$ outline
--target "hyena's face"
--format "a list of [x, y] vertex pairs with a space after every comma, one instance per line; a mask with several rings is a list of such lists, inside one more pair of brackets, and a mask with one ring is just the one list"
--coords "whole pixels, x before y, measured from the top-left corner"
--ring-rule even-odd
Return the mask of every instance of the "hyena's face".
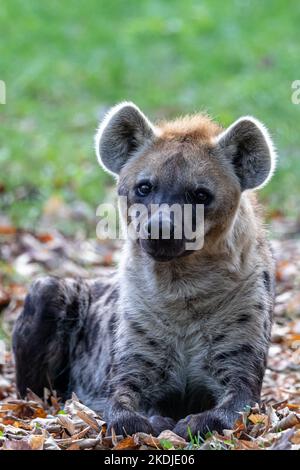
[[[183, 142], [175, 137], [167, 138], [162, 136], [145, 148], [136, 159], [132, 159], [120, 172], [118, 187], [119, 195], [127, 197], [128, 207], [138, 204], [143, 204], [147, 208], [142, 223], [145, 229], [137, 240], [141, 247], [154, 258], [160, 261], [169, 260], [175, 257], [191, 254], [195, 248], [201, 246], [201, 239], [202, 235], [209, 237], [214, 230], [219, 230], [233, 218], [240, 196], [240, 189], [237, 179], [226, 170], [218, 160], [218, 154], [214, 146], [207, 142], [188, 140]], [[199, 244], [196, 243], [195, 237], [199, 237]], [[202, 205], [201, 209], [197, 211], [197, 205]], [[127, 222], [132, 222], [130, 216]]]
[[252, 118], [242, 118], [224, 131], [207, 117], [200, 115], [189, 117], [154, 127], [135, 105], [128, 103], [114, 107], [100, 127], [96, 139], [96, 148], [100, 162], [110, 171], [119, 176], [118, 187], [119, 195], [127, 198], [127, 207], [137, 208], [145, 207], [141, 218], [141, 210], [121, 214], [127, 224], [132, 222], [133, 213], [139, 215], [139, 234], [137, 241], [143, 250], [156, 260], [165, 261], [191, 253], [202, 244], [192, 242], [204, 234], [204, 243], [216, 240], [229, 230], [238, 207], [242, 191], [263, 185], [273, 171], [273, 151], [270, 139], [264, 127]]

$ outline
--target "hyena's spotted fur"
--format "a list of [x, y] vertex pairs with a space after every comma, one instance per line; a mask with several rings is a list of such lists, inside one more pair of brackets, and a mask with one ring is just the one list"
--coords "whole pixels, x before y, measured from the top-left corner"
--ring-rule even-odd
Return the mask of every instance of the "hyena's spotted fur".
[[159, 182], [147, 202], [184, 202], [180, 195], [186, 193], [188, 185], [206, 182], [214, 193], [214, 201], [205, 213], [205, 243], [202, 249], [186, 256], [175, 256], [168, 262], [158, 261], [136, 242], [126, 240], [121, 264], [116, 274], [106, 279], [91, 281], [49, 278], [36, 281], [28, 294], [23, 312], [17, 321], [14, 333], [14, 347], [17, 370], [17, 386], [23, 396], [29, 387], [41, 395], [44, 386], [55, 388], [66, 398], [73, 390], [88, 405], [104, 414], [110, 426], [118, 432], [142, 431], [155, 433], [175, 425], [174, 431], [186, 437], [188, 425], [192, 433], [230, 428], [244, 406], [259, 402], [266, 361], [271, 328], [274, 294], [274, 269], [272, 256], [267, 242], [254, 195], [248, 190], [259, 186], [269, 178], [273, 164], [273, 150], [267, 131], [253, 118], [240, 119], [225, 132], [205, 116], [197, 116], [154, 127], [133, 104], [125, 104], [114, 109], [105, 120], [98, 133], [97, 145], [102, 163], [109, 170], [119, 175], [118, 194], [127, 196], [130, 204], [137, 201], [133, 189], [140, 176]]

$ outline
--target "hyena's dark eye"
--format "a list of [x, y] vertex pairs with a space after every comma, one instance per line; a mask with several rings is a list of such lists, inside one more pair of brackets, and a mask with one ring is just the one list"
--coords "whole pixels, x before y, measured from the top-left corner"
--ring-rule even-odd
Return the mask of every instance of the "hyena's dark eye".
[[200, 188], [202, 189], [197, 189], [194, 194], [194, 199], [197, 204], [202, 204], [206, 206], [210, 204], [213, 198], [212, 194], [208, 191], [208, 190]]
[[149, 183], [148, 183], [145, 182], [138, 185], [135, 190], [137, 195], [140, 196], [144, 197], [148, 195], [151, 191], [152, 189], [152, 185]]

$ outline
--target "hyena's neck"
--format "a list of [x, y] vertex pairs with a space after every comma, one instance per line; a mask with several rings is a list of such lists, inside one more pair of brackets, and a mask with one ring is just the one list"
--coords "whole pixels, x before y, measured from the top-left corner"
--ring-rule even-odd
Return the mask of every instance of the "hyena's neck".
[[247, 278], [253, 270], [253, 252], [256, 248], [256, 242], [262, 230], [259, 217], [254, 212], [252, 202], [246, 196], [241, 202], [235, 218], [230, 228], [222, 239], [212, 245], [204, 243], [202, 250], [170, 262], [156, 262], [141, 249], [138, 243], [129, 240], [125, 242], [123, 259], [119, 270], [121, 295], [124, 301], [135, 302], [139, 303], [144, 301], [149, 304], [156, 301], [169, 303], [177, 300], [203, 296], [207, 297], [210, 292], [215, 292], [216, 289], [227, 290], [233, 288], [238, 279]]

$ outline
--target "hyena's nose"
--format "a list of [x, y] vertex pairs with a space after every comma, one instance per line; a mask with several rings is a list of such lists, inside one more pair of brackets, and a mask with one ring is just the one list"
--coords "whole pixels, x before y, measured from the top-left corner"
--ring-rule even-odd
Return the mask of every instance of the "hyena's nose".
[[175, 229], [174, 224], [170, 217], [170, 216], [158, 211], [150, 218], [146, 225], [146, 230], [149, 239], [155, 240], [159, 240], [166, 239], [164, 240], [174, 239], [174, 235]]

